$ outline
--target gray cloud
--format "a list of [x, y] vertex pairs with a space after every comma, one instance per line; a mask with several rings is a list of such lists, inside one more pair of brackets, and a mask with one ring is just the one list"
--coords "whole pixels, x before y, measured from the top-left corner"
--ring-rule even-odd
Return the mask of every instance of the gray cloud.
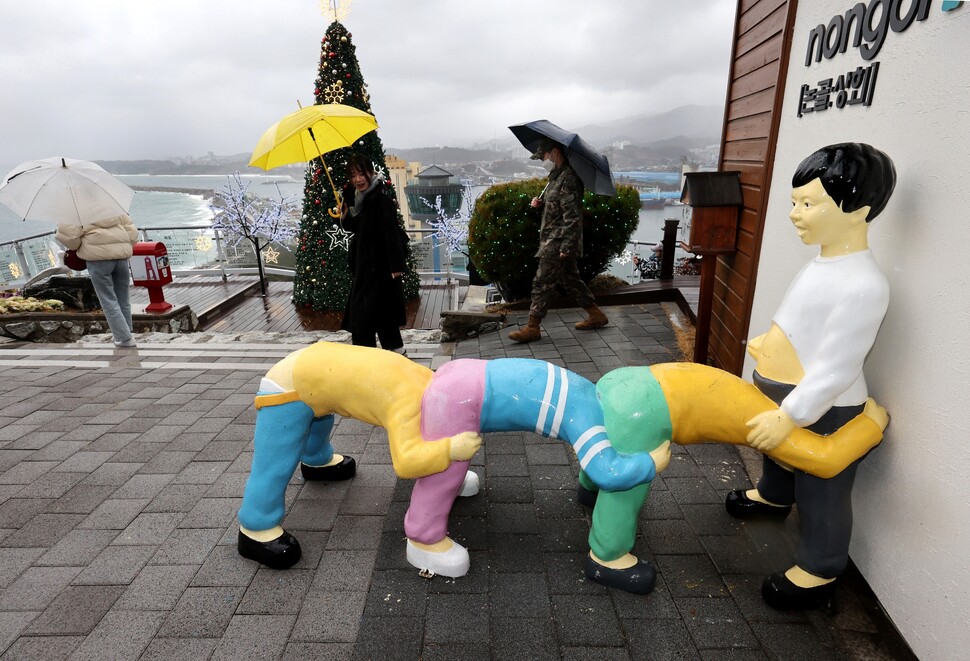
[[[3, 82], [0, 113], [8, 126], [0, 150], [0, 166], [10, 167], [24, 160], [56, 155], [88, 159], [126, 159], [243, 152], [251, 149], [265, 128], [296, 107], [297, 100], [311, 104], [321, 40], [329, 23], [314, 0], [265, 0], [246, 2], [223, 0], [32, 0], [4, 4], [0, 12], [0, 78]], [[545, 117], [568, 128], [668, 110], [684, 104], [723, 104], [735, 7], [735, 0], [638, 0], [493, 0], [477, 3], [460, 0], [356, 0], [345, 23], [352, 35], [386, 147], [465, 145], [507, 135], [506, 125]]]

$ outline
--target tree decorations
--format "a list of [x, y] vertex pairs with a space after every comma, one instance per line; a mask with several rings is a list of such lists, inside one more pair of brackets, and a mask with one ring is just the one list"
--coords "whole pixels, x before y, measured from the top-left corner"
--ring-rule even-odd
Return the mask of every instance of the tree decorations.
[[[468, 219], [471, 213], [465, 214], [462, 210], [455, 213], [449, 213], [442, 204], [442, 195], [437, 195], [433, 204], [425, 198], [421, 198], [422, 202], [436, 214], [436, 218], [426, 222], [434, 231], [431, 236], [443, 242], [449, 252], [461, 252], [467, 255], [464, 251], [468, 236]], [[470, 205], [469, 199], [470, 197], [468, 188], [466, 185], [463, 190], [463, 200], [466, 206]]]
[[[352, 155], [358, 154], [375, 165], [376, 174], [384, 183], [383, 192], [396, 202], [396, 192], [388, 177], [384, 149], [377, 132], [371, 131], [351, 147], [327, 152], [325, 166], [317, 158], [308, 163], [305, 175], [303, 214], [300, 225], [293, 299], [297, 306], [309, 306], [316, 310], [344, 310], [351, 284], [347, 253], [349, 236], [327, 212], [337, 206], [333, 187], [329, 186], [328, 173], [338, 191], [346, 191], [350, 188], [346, 170], [347, 163]], [[336, 19], [328, 28], [322, 41], [317, 76], [313, 85], [316, 104], [342, 103], [373, 114], [351, 35], [338, 20], [349, 11], [350, 2], [323, 2], [324, 14]], [[407, 270], [403, 279], [405, 295], [408, 299], [417, 298], [420, 281], [415, 268], [414, 256], [408, 247], [406, 258]], [[398, 213], [398, 221], [403, 227], [403, 218]]]
[[268, 246], [263, 252], [262, 250], [262, 256], [265, 262], [269, 264], [269, 263], [276, 264], [278, 263], [278, 257], [282, 254], [278, 251], [274, 250], [272, 246]]
[[339, 248], [345, 251], [349, 250], [349, 241], [351, 234], [345, 231], [338, 222], [324, 232], [330, 242], [330, 251]]
[[614, 264], [620, 265], [624, 265], [629, 264], [633, 258], [633, 254], [630, 250], [626, 249], [612, 260]]
[[[320, 0], [322, 14], [333, 21], [340, 22], [344, 21], [351, 11], [352, 0]], [[348, 35], [341, 38], [345, 42]]]
[[343, 89], [343, 81], [337, 80], [326, 88], [323, 93], [326, 103], [342, 103], [345, 97], [345, 93]]
[[278, 187], [279, 200], [266, 199], [249, 193], [250, 182], [244, 184], [238, 171], [228, 178], [225, 187], [216, 192], [210, 207], [214, 214], [213, 229], [225, 232], [233, 247], [245, 239], [252, 244], [256, 256], [262, 294], [265, 298], [267, 291], [261, 250], [271, 242], [290, 249], [285, 245], [296, 236], [298, 230], [293, 219], [300, 207], [292, 196], [283, 196]]

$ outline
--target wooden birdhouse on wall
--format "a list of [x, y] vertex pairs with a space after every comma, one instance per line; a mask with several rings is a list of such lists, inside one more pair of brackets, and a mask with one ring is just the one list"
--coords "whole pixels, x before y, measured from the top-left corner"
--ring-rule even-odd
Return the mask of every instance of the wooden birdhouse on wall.
[[690, 250], [696, 254], [717, 254], [730, 253], [736, 251], [736, 238], [739, 214], [743, 203], [739, 172], [689, 172], [685, 174], [686, 179], [680, 201], [689, 206], [691, 211], [690, 220], [691, 225], [689, 241]]

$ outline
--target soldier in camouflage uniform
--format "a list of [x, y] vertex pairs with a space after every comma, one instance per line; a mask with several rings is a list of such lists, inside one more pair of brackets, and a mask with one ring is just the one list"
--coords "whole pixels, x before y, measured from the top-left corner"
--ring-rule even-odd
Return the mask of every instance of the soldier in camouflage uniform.
[[577, 261], [582, 255], [582, 211], [583, 183], [566, 159], [564, 146], [550, 140], [542, 140], [531, 159], [550, 161], [553, 165], [546, 188], [540, 196], [532, 200], [532, 207], [543, 206], [539, 246], [536, 256], [540, 260], [533, 283], [529, 321], [527, 326], [509, 334], [509, 338], [517, 342], [530, 342], [541, 338], [540, 321], [545, 316], [549, 303], [555, 294], [557, 285], [562, 282], [567, 291], [588, 314], [588, 318], [575, 324], [581, 330], [600, 328], [608, 323], [606, 315], [596, 306], [594, 296], [579, 275]]

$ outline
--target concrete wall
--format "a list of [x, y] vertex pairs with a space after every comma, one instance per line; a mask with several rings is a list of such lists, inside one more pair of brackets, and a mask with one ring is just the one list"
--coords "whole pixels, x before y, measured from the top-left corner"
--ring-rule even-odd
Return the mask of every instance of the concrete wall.
[[[868, 142], [892, 156], [899, 176], [896, 191], [886, 210], [870, 225], [870, 244], [892, 285], [890, 309], [865, 367], [870, 391], [893, 416], [884, 442], [862, 463], [854, 495], [855, 525], [850, 555], [920, 659], [965, 659], [970, 642], [970, 452], [970, 243], [970, 2], [946, 13], [938, 1], [929, 2], [927, 17], [901, 32], [889, 32], [878, 55], [867, 63], [851, 44], [845, 53], [805, 66], [809, 32], [853, 7], [853, 0], [815, 0], [799, 3], [750, 329], [749, 338], [764, 332], [792, 277], [818, 250], [801, 244], [789, 220], [791, 175], [799, 161], [822, 145], [845, 141]], [[881, 62], [871, 106], [848, 106], [797, 116], [801, 87], [873, 62]], [[901, 0], [899, 9], [904, 17], [915, 3]], [[749, 357], [744, 373], [749, 376], [753, 366]]]

